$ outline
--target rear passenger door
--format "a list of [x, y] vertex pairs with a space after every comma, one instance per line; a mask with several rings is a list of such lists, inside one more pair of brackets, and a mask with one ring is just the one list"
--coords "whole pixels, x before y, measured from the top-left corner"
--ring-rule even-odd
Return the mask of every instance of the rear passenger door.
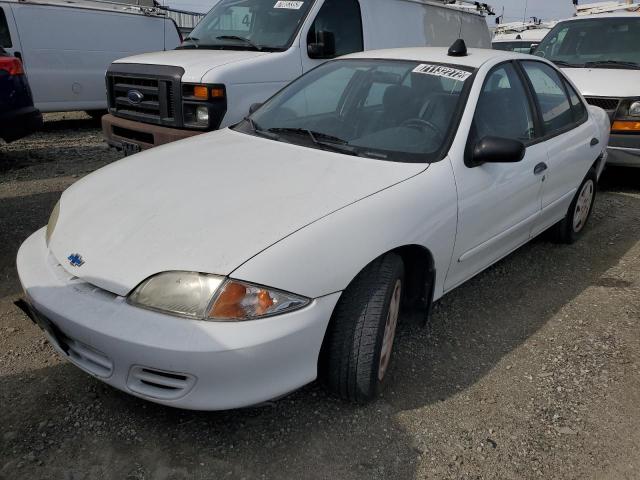
[[548, 158], [546, 162], [547, 168], [544, 172], [541, 200], [542, 209], [540, 218], [532, 231], [532, 235], [537, 235], [564, 217], [568, 209], [577, 189], [588, 169], [584, 165], [591, 159], [596, 159], [595, 149], [602, 149], [596, 145], [591, 145], [591, 140], [598, 137], [594, 127], [588, 120], [587, 108], [573, 88], [554, 68], [540, 61], [521, 61], [522, 66], [537, 102]]
[[10, 56], [16, 56], [21, 58], [22, 54], [19, 42], [19, 38], [12, 11], [11, 7], [7, 4], [0, 4], [0, 45]]
[[522, 141], [527, 148], [525, 156], [521, 161], [513, 163], [487, 163], [474, 166], [468, 159], [452, 161], [459, 199], [458, 228], [452, 262], [445, 284], [445, 289], [450, 290], [517, 248], [529, 240], [532, 226], [538, 221], [541, 206], [540, 199], [542, 177], [537, 172], [536, 167], [547, 160], [546, 146], [540, 142], [533, 101], [525, 87], [521, 73], [513, 62], [506, 62], [495, 67], [488, 73], [478, 100], [472, 126], [467, 143], [467, 151], [469, 155], [477, 142], [486, 137], [498, 137]]

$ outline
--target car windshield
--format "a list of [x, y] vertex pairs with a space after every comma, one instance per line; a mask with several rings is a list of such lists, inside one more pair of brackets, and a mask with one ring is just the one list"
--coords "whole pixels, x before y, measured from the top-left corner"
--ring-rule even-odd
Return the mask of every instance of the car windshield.
[[277, 51], [285, 50], [289, 47], [312, 4], [313, 0], [296, 1], [234, 0], [221, 0], [198, 24], [179, 48], [184, 49], [202, 48]]
[[509, 51], [520, 53], [530, 53], [531, 48], [534, 42], [530, 41], [500, 41], [492, 43], [492, 48], [496, 50]]
[[535, 54], [548, 59], [563, 67], [626, 68], [640, 68], [640, 16], [635, 17], [597, 18], [581, 20], [574, 20], [558, 24], [545, 38], [536, 49]]
[[464, 98], [474, 70], [467, 67], [410, 61], [350, 59], [329, 62], [313, 70], [286, 87], [236, 128], [241, 131], [281, 141], [353, 155], [377, 159], [410, 162], [426, 162], [439, 160], [447, 142], [455, 132], [455, 117]]

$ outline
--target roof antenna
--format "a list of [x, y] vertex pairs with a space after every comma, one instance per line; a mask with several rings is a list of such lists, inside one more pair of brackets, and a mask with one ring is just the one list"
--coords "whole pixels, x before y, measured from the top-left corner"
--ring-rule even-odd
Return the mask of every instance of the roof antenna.
[[459, 57], [467, 56], [467, 49], [465, 41], [461, 37], [452, 44], [448, 51], [448, 56]]

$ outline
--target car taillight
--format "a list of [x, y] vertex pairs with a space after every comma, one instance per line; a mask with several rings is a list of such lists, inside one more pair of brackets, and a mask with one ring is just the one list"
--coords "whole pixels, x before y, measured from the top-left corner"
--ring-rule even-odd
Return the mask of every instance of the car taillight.
[[0, 70], [4, 70], [10, 75], [23, 75], [24, 71], [22, 63], [19, 58], [11, 57], [0, 57]]

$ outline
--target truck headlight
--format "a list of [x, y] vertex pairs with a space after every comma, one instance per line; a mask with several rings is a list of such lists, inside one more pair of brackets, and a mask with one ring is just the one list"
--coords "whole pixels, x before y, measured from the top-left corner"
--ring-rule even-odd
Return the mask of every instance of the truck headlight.
[[640, 101], [636, 101], [631, 104], [629, 110], [629, 115], [635, 117], [640, 117]]
[[46, 230], [45, 238], [47, 247], [49, 246], [50, 240], [56, 227], [59, 215], [60, 209], [60, 200], [55, 205], [50, 215]]
[[201, 130], [213, 130], [219, 128], [227, 109], [226, 87], [221, 84], [182, 84], [182, 99], [183, 123], [185, 127]]
[[222, 277], [194, 272], [164, 272], [149, 278], [141, 283], [128, 297], [128, 302], [132, 305], [197, 320], [220, 321], [226, 322], [251, 320], [281, 314], [302, 308], [310, 303], [310, 299], [274, 289]]

